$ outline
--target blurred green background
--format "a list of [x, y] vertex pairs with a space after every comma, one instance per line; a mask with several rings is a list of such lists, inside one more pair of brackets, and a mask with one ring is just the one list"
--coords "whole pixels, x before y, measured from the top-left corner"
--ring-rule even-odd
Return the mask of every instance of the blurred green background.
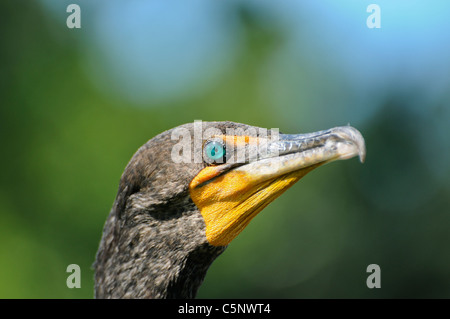
[[[229, 120], [293, 133], [310, 132], [350, 123], [366, 137], [367, 159], [363, 166], [356, 159], [329, 164], [308, 175], [262, 212], [211, 266], [197, 297], [206, 298], [450, 298], [450, 168], [450, 26], [448, 1], [377, 1], [381, 9], [381, 29], [368, 29], [366, 7], [374, 1], [261, 1], [199, 1], [118, 1], [2, 0], [0, 4], [0, 134], [2, 145], [0, 192], [0, 298], [93, 298], [93, 263], [106, 216], [114, 200], [121, 172], [137, 148], [160, 132], [190, 121]], [[381, 266], [381, 289], [366, 288], [366, 267], [373, 263]], [[81, 289], [67, 289], [67, 265], [80, 264], [82, 275]], [[81, 6], [81, 29], [68, 29], [66, 7], [72, 2]]]

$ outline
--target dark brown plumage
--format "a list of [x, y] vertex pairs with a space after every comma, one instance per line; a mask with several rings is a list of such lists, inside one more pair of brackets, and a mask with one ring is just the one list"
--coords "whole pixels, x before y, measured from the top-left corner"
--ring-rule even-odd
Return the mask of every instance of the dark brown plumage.
[[[224, 250], [226, 245], [210, 244], [215, 243], [207, 225], [214, 230], [215, 225], [210, 226], [217, 219], [208, 219], [211, 209], [203, 208], [204, 194], [209, 194], [214, 183], [223, 183], [226, 177], [236, 173], [236, 167], [245, 167], [249, 162], [237, 164], [219, 164], [212, 168], [221, 170], [199, 186], [193, 186], [191, 182], [206, 171], [209, 175], [210, 166], [207, 162], [174, 163], [171, 159], [172, 148], [179, 141], [171, 139], [172, 129], [153, 138], [140, 148], [127, 165], [121, 178], [116, 198], [106, 222], [94, 265], [95, 271], [95, 298], [193, 298], [202, 282], [209, 266]], [[325, 141], [338, 141], [327, 146], [336, 148], [337, 142], [357, 145], [359, 155], [364, 153], [358, 136], [347, 137], [346, 129], [341, 129], [345, 137], [341, 137], [339, 132], [323, 131], [315, 135], [302, 135], [303, 139], [295, 139], [293, 135], [285, 135], [291, 145], [299, 148], [295, 151], [283, 151], [289, 156], [303, 152], [307, 159], [313, 158], [307, 153], [316, 148], [322, 153], [332, 151], [325, 148]], [[269, 199], [256, 199], [262, 202], [260, 209], [253, 213], [250, 219], [261, 209], [302, 176], [325, 161], [318, 161], [297, 169], [294, 173], [286, 173], [258, 186], [260, 190], [283, 180], [295, 173], [296, 180], [280, 189]], [[202, 122], [202, 130], [212, 127], [218, 128], [225, 136], [227, 128], [239, 128], [245, 131], [252, 127], [247, 125], [230, 122]], [[194, 124], [180, 125], [194, 135]], [[204, 149], [196, 149], [192, 139], [192, 158]], [[193, 201], [194, 187], [196, 192], [196, 202]], [[226, 208], [231, 214], [236, 210]], [[220, 235], [230, 230], [220, 230]]]

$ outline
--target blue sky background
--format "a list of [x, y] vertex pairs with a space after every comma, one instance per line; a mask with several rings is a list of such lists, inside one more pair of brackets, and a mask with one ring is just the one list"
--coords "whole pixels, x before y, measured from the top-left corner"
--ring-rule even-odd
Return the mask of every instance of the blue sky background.
[[[329, 102], [308, 94], [326, 82], [337, 77], [342, 89], [351, 88], [351, 96], [344, 94], [335, 103], [344, 108], [360, 108], [357, 120], [367, 117], [375, 106], [370, 105], [371, 97], [387, 90], [393, 85], [404, 88], [421, 87], [426, 98], [443, 94], [449, 86], [450, 22], [446, 13], [450, 8], [449, 1], [378, 1], [381, 11], [381, 29], [368, 29], [366, 25], [368, 1], [209, 1], [205, 0], [133, 1], [78, 1], [83, 13], [82, 27], [84, 31], [80, 40], [87, 43], [84, 66], [95, 84], [109, 94], [119, 94], [137, 104], [155, 106], [148, 101], [167, 102], [203, 93], [228, 72], [245, 46], [241, 25], [232, 8], [241, 5], [249, 7], [268, 27], [276, 29], [283, 34], [283, 41], [266, 60], [261, 72], [261, 86], [274, 100], [274, 105], [295, 108], [298, 98], [309, 98], [316, 107]], [[61, 19], [67, 16], [64, 9], [65, 1], [41, 1], [50, 11]]]

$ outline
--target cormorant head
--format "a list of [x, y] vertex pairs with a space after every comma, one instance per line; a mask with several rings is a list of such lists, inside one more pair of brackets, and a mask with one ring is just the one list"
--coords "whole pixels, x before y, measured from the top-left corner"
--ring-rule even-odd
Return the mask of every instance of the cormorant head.
[[269, 130], [232, 122], [193, 122], [162, 133], [150, 140], [137, 151], [128, 164], [121, 178], [116, 200], [106, 223], [96, 262], [96, 296], [101, 297], [109, 296], [122, 297], [175, 297], [194, 296], [210, 264], [261, 210], [310, 171], [325, 163], [358, 156], [362, 162], [365, 156], [365, 147], [363, 138], [357, 130], [349, 126], [339, 127], [308, 134], [282, 134], [275, 130]]
[[[178, 205], [192, 201], [204, 219], [206, 240], [213, 246], [227, 246], [261, 210], [306, 174], [321, 165], [336, 160], [350, 158], [357, 155], [364, 162], [365, 152], [364, 138], [357, 130], [349, 126], [339, 127], [308, 134], [281, 134], [276, 130], [271, 130], [230, 122], [206, 122], [196, 121], [165, 132], [152, 139], [137, 152], [125, 170], [120, 185], [117, 204], [120, 212], [130, 195], [138, 193], [140, 198], [148, 198], [148, 205]], [[145, 200], [140, 205], [145, 206]]]

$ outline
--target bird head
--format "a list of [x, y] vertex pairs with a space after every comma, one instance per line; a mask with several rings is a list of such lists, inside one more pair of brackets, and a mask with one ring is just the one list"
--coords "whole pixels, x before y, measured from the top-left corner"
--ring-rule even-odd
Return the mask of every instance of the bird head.
[[[249, 223], [260, 211], [309, 172], [326, 163], [358, 156], [362, 162], [365, 157], [365, 146], [363, 136], [354, 127], [346, 126], [305, 134], [282, 134], [277, 131], [231, 122], [204, 122], [196, 121], [162, 133], [150, 140], [137, 151], [128, 164], [121, 178], [116, 200], [106, 224], [102, 241], [97, 257], [97, 272], [102, 273], [113, 266], [111, 261], [121, 259], [122, 266], [117, 271], [116, 276], [127, 276], [144, 271], [153, 282], [164, 281], [157, 276], [165, 269], [179, 268], [189, 263], [189, 273], [200, 263], [190, 252], [198, 251], [198, 247], [220, 253]], [[153, 273], [146, 268], [139, 270], [140, 264], [137, 259], [147, 258], [153, 255]], [[182, 260], [178, 267], [174, 260]], [[212, 260], [205, 263], [206, 270]], [[172, 277], [181, 276], [178, 271]], [[161, 262], [168, 257], [170, 261]]]
[[338, 127], [313, 133], [301, 134], [281, 134], [277, 131], [230, 122], [206, 122], [196, 121], [165, 132], [152, 139], [138, 150], [128, 165], [122, 177], [116, 203], [118, 211], [123, 211], [131, 195], [138, 194], [140, 206], [145, 207], [147, 197], [149, 206], [174, 204], [178, 205], [192, 201], [205, 222], [205, 237], [212, 246], [226, 246], [235, 238], [262, 209], [309, 172], [326, 163], [358, 156], [363, 163], [365, 156], [365, 146], [363, 137], [357, 130], [349, 126]]

